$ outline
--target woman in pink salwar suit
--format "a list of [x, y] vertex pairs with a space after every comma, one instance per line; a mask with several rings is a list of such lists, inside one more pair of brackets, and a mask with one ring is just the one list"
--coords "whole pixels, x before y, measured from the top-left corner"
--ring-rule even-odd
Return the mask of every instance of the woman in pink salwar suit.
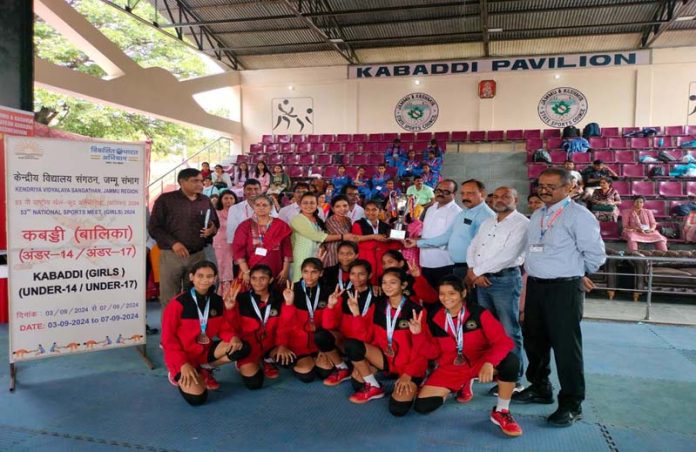
[[627, 250], [633, 252], [638, 250], [638, 243], [654, 243], [656, 248], [663, 251], [667, 251], [667, 239], [656, 230], [657, 224], [651, 211], [643, 208], [645, 200], [643, 197], [639, 197], [634, 200], [634, 205], [633, 209], [628, 209], [622, 212], [622, 219], [623, 229], [622, 236], [627, 242]]

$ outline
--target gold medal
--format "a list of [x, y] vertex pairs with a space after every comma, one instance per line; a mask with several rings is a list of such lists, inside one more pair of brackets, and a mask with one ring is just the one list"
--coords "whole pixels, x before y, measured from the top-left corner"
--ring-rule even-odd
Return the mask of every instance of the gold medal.
[[386, 355], [390, 357], [394, 357], [395, 355], [394, 349], [393, 349], [391, 345], [389, 345], [386, 351]]
[[197, 343], [204, 345], [211, 343], [209, 338], [205, 333], [201, 333], [197, 338]]
[[456, 358], [454, 359], [453, 363], [458, 366], [463, 365], [465, 361], [465, 359], [462, 353], [458, 353]]

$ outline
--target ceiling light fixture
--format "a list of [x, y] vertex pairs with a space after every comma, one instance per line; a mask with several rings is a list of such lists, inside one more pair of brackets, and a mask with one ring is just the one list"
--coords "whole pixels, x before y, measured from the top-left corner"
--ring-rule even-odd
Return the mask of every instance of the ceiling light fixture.
[[416, 85], [420, 85], [421, 83], [421, 81], [419, 80], [415, 80], [414, 83]]
[[505, 31], [502, 29], [504, 28], [491, 28], [487, 30], [489, 31], [487, 32], [492, 33], [497, 33]]
[[690, 21], [696, 19], [696, 16], [692, 15], [690, 16], [684, 16], [676, 18], [675, 21], [679, 22], [684, 21]]

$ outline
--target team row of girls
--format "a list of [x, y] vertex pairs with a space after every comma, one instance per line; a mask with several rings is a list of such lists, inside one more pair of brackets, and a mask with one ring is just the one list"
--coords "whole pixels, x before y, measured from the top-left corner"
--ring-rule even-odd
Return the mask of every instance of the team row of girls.
[[[332, 290], [323, 283], [323, 266], [318, 258], [308, 258], [302, 263], [300, 280], [293, 284], [288, 280], [282, 293], [274, 289], [272, 272], [266, 265], [257, 265], [250, 270], [250, 290], [239, 293], [235, 287], [222, 299], [212, 289], [215, 273], [215, 265], [205, 262], [195, 266], [189, 276], [194, 288], [177, 296], [165, 309], [163, 317], [163, 346], [170, 379], [189, 403], [197, 405], [205, 402], [208, 391], [219, 387], [210, 370], [234, 361], [248, 389], [261, 389], [265, 378], [278, 378], [278, 365], [287, 368], [302, 382], [309, 383], [319, 377], [326, 385], [336, 386], [349, 379], [355, 391], [348, 400], [360, 404], [384, 397], [385, 392], [377, 376], [396, 379], [388, 404], [392, 415], [403, 416], [413, 407], [418, 413], [428, 413], [440, 407], [451, 393], [455, 393], [476, 378], [483, 383], [498, 379], [499, 391], [498, 401], [489, 418], [507, 435], [518, 436], [523, 432], [508, 410], [519, 366], [513, 351], [513, 342], [505, 334], [502, 326], [487, 310], [466, 303], [466, 292], [459, 279], [443, 278], [438, 289], [439, 306], [431, 299], [430, 317], [422, 305], [420, 295], [414, 289], [414, 279], [402, 266], [386, 264], [377, 295], [371, 285], [372, 267], [366, 260], [353, 260], [347, 269], [348, 279]], [[429, 359], [435, 363], [435, 369], [426, 377]]]

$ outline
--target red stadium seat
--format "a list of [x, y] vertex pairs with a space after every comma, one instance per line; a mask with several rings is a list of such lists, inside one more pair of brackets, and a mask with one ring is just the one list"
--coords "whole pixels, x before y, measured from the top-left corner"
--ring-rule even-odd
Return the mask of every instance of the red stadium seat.
[[320, 135], [307, 135], [306, 140], [307, 142], [314, 143], [320, 143]]
[[422, 154], [427, 147], [428, 149], [428, 147], [430, 143], [429, 141], [418, 141], [414, 142], [411, 148], [417, 152], [417, 156], [420, 154], [418, 153]]
[[335, 141], [335, 138], [333, 134], [323, 134], [321, 135], [320, 136], [320, 140], [318, 140], [322, 143], [330, 143]]
[[296, 152], [301, 153], [310, 153], [311, 151], [311, 144], [309, 143], [298, 143], [297, 145]]
[[414, 141], [415, 139], [415, 133], [401, 133], [399, 137], [402, 143], [409, 143]]
[[540, 139], [541, 137], [541, 130], [539, 129], [531, 129], [529, 130], [524, 130], [523, 134], [523, 138], [526, 139]]
[[368, 155], [368, 164], [371, 165], [377, 165], [385, 163], [385, 158], [383, 154], [377, 153], [371, 153], [366, 155]]
[[[434, 134], [434, 138], [440, 146], [444, 147], [445, 144], [450, 141], [450, 133], [448, 132], [435, 132]], [[464, 141], [467, 137], [465, 135], [464, 140], [460, 141]]]
[[285, 154], [287, 155], [283, 155], [283, 164], [286, 165], [299, 165], [300, 155], [298, 154]]
[[562, 164], [566, 161], [567, 155], [568, 154], [564, 151], [549, 151], [550, 156], [553, 164]]
[[559, 129], [544, 129], [542, 133], [542, 138], [547, 140], [551, 138], [561, 138], [561, 130]]
[[243, 155], [237, 155], [236, 157], [235, 164], [238, 165], [241, 163], [248, 163], [250, 159], [249, 157], [251, 156], [242, 154]]
[[628, 196], [631, 194], [630, 183], [625, 181], [614, 181], [612, 185], [614, 189], [618, 192], [620, 196]]
[[357, 153], [362, 151], [362, 144], [360, 143], [350, 142], [345, 144], [345, 152], [348, 153]]
[[645, 196], [647, 197], [655, 195], [655, 184], [651, 181], [633, 181], [631, 184], [631, 195], [636, 196]]
[[263, 153], [264, 151], [264, 146], [261, 144], [251, 144], [249, 148], [249, 153], [254, 154], [259, 153]]
[[367, 140], [367, 135], [365, 134], [353, 134], [352, 137], [352, 141], [355, 142], [360, 142], [360, 143], [368, 141]]
[[352, 141], [352, 138], [350, 134], [337, 134], [335, 140], [335, 141], [340, 143], [344, 143]]
[[602, 135], [602, 137], [617, 137], [621, 136], [619, 129], [620, 128], [614, 127], [606, 127], [608, 128], [603, 128], [601, 129]]
[[632, 151], [615, 151], [614, 154], [614, 158], [617, 163], [633, 163], [637, 162], [636, 158], [635, 157], [635, 153]]
[[315, 164], [320, 165], [330, 165], [332, 162], [332, 155], [326, 154], [317, 154], [315, 158]]
[[270, 144], [275, 142], [274, 141], [273, 135], [262, 135], [262, 143], [266, 144]]
[[687, 182], [686, 183], [686, 187], [685, 191], [687, 196], [696, 196], [696, 181], [689, 181]]
[[652, 146], [652, 138], [648, 137], [635, 137], [630, 139], [630, 147], [633, 149], [650, 149]]
[[291, 166], [287, 168], [287, 173], [289, 177], [294, 178], [299, 178], [304, 177], [304, 168], [306, 167], [300, 166]]
[[424, 141], [428, 142], [432, 140], [433, 134], [430, 132], [418, 132], [420, 133], [416, 133], [415, 140], [416, 141]]
[[623, 127], [621, 131], [622, 136], [625, 136], [626, 134], [640, 131], [642, 129], [639, 127]]
[[379, 143], [376, 143], [372, 142], [370, 143], [365, 143], [363, 146], [363, 152], [370, 153], [374, 153], [379, 152]]
[[274, 153], [267, 156], [266, 160], [266, 164], [269, 165], [282, 164], [284, 163], [284, 159], [283, 154]]
[[600, 233], [603, 240], [617, 240], [620, 238], [619, 229], [619, 223], [615, 222], [607, 222], [603, 221], [599, 223], [600, 225]]
[[292, 139], [291, 135], [277, 135], [275, 141], [278, 143], [290, 143]]
[[613, 149], [627, 149], [626, 143], [626, 139], [622, 137], [613, 137], [607, 139], [607, 144], [608, 148]]
[[321, 173], [324, 178], [332, 178], [336, 176], [338, 167], [332, 165], [328, 165], [322, 169]]
[[343, 152], [343, 144], [341, 143], [337, 143], [333, 142], [328, 144], [326, 150], [330, 153], [339, 153]]
[[504, 141], [505, 132], [502, 130], [495, 130], [493, 131], [488, 131], [487, 134], [487, 141], [491, 141], [495, 142]]
[[654, 217], [666, 217], [665, 210], [665, 203], [663, 200], [659, 200], [646, 200], [644, 204], [644, 208], [653, 212]]
[[599, 149], [608, 149], [607, 138], [601, 137], [590, 137], [589, 140], [590, 148], [594, 150]]
[[610, 150], [598, 150], [593, 152], [593, 158], [596, 160], [601, 160], [605, 163], [611, 163], [615, 161], [614, 154], [614, 152]]
[[672, 156], [676, 161], [677, 162], [681, 162], [681, 161], [684, 156], [684, 151], [679, 149], [674, 149], [670, 150], [667, 150], [661, 151], [668, 155]]
[[658, 191], [661, 196], [670, 198], [679, 197], [685, 197], [686, 195], [683, 190], [682, 181], [659, 181], [658, 184]]
[[666, 126], [664, 130], [664, 135], [667, 136], [678, 136], [685, 135], [685, 133], [684, 126]]
[[389, 142], [391, 143], [394, 140], [400, 137], [398, 133], [384, 133], [382, 139], [382, 141]]
[[[549, 150], [561, 149], [562, 139], [563, 138], [557, 137], [550, 137], [546, 139], [546, 148]], [[531, 141], [537, 141], [535, 140], [527, 140], [527, 144]]]
[[[683, 143], [690, 142], [696, 140], [696, 136], [679, 136], [681, 137], [677, 137], [677, 139], [676, 146], [680, 147]], [[688, 126], [691, 127], [693, 126]]]
[[583, 163], [587, 164], [592, 162], [592, 157], [590, 152], [585, 152], [587, 153], [574, 153], [572, 154], [572, 158], [573, 162], [577, 164], [579, 163]]
[[514, 129], [516, 130], [507, 130], [506, 137], [507, 141], [520, 141], [524, 140], [524, 134], [523, 130], [519, 129], [520, 130]]
[[367, 140], [367, 141], [374, 142], [379, 142], [384, 141], [383, 136], [383, 134], [379, 133], [372, 133], [368, 135]]
[[690, 125], [686, 127], [686, 132], [685, 130], [686, 135], [693, 136], [691, 137], [696, 137], [696, 125]]
[[295, 145], [292, 143], [284, 143], [280, 145], [280, 152], [282, 153], [286, 153], [290, 154], [294, 152], [295, 148]]
[[278, 153], [280, 149], [280, 148], [278, 144], [269, 144], [265, 146], [265, 152], [268, 153]]
[[[669, 177], [668, 174], [668, 165], [666, 165], [661, 163], [657, 163], [655, 164], [648, 164], [646, 167], [646, 173], [651, 179], [665, 178]], [[651, 176], [652, 171], [654, 167], [658, 167], [662, 168], [663, 175], [661, 176]]]
[[467, 140], [468, 136], [468, 132], [464, 131], [455, 131], [451, 133], [451, 138], [450, 138], [452, 142], [463, 142]]
[[323, 153], [325, 148], [325, 147], [324, 143], [323, 143], [316, 142], [311, 144], [311, 152], [314, 153]]
[[351, 160], [351, 164], [354, 165], [366, 165], [368, 161], [368, 156], [365, 154], [353, 154]]
[[669, 207], [668, 205], [669, 211], [669, 215], [672, 216], [672, 213], [675, 208], [685, 203], [685, 201], [683, 200], [671, 200], [673, 201], [669, 201]]
[[473, 131], [469, 133], [469, 141], [472, 142], [480, 142], [485, 141], [486, 133], [485, 131]]
[[365, 177], [369, 179], [370, 178], [377, 174], [377, 168], [374, 166], [366, 166], [365, 169]]
[[305, 135], [297, 134], [293, 135], [292, 136], [292, 142], [297, 144], [302, 143], [304, 143], [306, 139]]
[[314, 154], [298, 154], [299, 159], [298, 160], [298, 164], [306, 166], [310, 166], [314, 164], [316, 157]]
[[641, 178], [645, 177], [645, 169], [644, 165], [640, 164], [624, 164], [622, 167], [622, 172], [620, 173], [623, 177], [634, 178]]
[[543, 144], [543, 140], [539, 139], [529, 139], [531, 140], [526, 140], [525, 147], [528, 153], [529, 152], [533, 152], [538, 149], [543, 148], [544, 142]]
[[531, 179], [537, 179], [542, 172], [550, 166], [544, 163], [531, 163], [529, 164], [528, 165], [528, 178]]

